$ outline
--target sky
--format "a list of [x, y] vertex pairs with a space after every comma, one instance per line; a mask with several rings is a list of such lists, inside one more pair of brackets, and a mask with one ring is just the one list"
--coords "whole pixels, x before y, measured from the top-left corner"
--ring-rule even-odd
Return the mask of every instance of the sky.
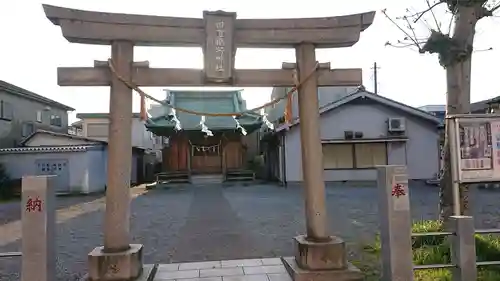
[[[317, 50], [317, 61], [330, 62], [333, 68], [363, 68], [363, 83], [369, 91], [374, 89], [373, 63], [378, 62], [378, 90], [381, 95], [412, 106], [432, 104], [445, 104], [445, 72], [438, 62], [437, 55], [421, 54], [411, 48], [397, 48], [385, 46], [386, 41], [395, 42], [403, 38], [403, 34], [379, 12], [386, 8], [389, 14], [396, 16], [403, 15], [407, 7], [422, 10], [425, 0], [368, 0], [346, 1], [308, 0], [303, 2], [296, 0], [283, 1], [257, 0], [248, 1], [222, 0], [184, 0], [180, 1], [148, 0], [135, 1], [127, 0], [44, 0], [20, 0], [16, 1], [0, 1], [0, 32], [2, 40], [0, 47], [0, 79], [76, 108], [70, 115], [70, 121], [76, 121], [76, 112], [109, 112], [109, 87], [58, 87], [56, 71], [58, 66], [77, 67], [93, 66], [93, 60], [106, 60], [110, 55], [110, 47], [68, 43], [62, 35], [59, 27], [52, 24], [44, 15], [42, 3], [71, 8], [96, 11], [201, 18], [204, 10], [223, 10], [237, 13], [239, 18], [288, 18], [333, 16], [372, 11], [377, 11], [374, 24], [362, 33], [359, 42], [351, 48]], [[473, 61], [471, 101], [477, 101], [500, 95], [500, 37], [495, 30], [500, 30], [500, 17], [482, 19], [476, 28], [476, 50], [494, 49], [489, 51], [474, 52]], [[136, 61], [148, 60], [151, 67], [201, 68], [203, 64], [201, 48], [180, 48], [136, 47], [134, 56]], [[236, 68], [280, 68], [283, 61], [295, 62], [294, 49], [238, 49], [236, 57]], [[269, 100], [271, 88], [244, 88], [243, 95], [249, 107], [255, 107]], [[143, 88], [146, 92], [157, 98], [164, 98], [163, 88]], [[419, 23], [416, 28], [419, 37], [424, 38], [428, 31], [425, 23]], [[134, 111], [139, 112], [139, 96], [134, 93]]]

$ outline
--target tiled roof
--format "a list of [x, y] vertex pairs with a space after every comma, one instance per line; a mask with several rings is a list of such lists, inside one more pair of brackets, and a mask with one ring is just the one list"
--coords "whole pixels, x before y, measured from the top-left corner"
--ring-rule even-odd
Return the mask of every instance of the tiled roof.
[[[80, 136], [68, 134], [54, 132], [42, 130], [38, 130], [33, 133], [21, 141], [21, 148], [27, 147], [26, 143], [37, 134], [44, 134], [53, 136], [58, 137], [71, 139], [76, 140], [80, 140], [86, 142], [78, 145], [68, 145], [60, 146], [56, 145], [52, 146], [39, 146], [43, 148], [53, 147], [57, 149], [64, 147], [87, 147], [87, 149], [90, 147], [97, 147], [103, 145], [108, 145], [107, 141], [88, 138]], [[132, 149], [138, 151], [144, 151], [144, 148], [133, 146]], [[28, 148], [33, 148], [32, 146]], [[7, 148], [10, 149], [12, 148]]]
[[[214, 113], [228, 113], [246, 111], [246, 102], [242, 99], [240, 91], [209, 91], [205, 92], [195, 91], [171, 91], [167, 93], [167, 102], [177, 107], [198, 111]], [[236, 129], [237, 125], [235, 121], [232, 117], [213, 117], [207, 116], [205, 123], [209, 129], [217, 129], [221, 130], [230, 129]], [[175, 112], [184, 130], [200, 130], [200, 125], [201, 117], [196, 115], [180, 112]], [[176, 125], [172, 119], [172, 115], [166, 115], [152, 118], [147, 121], [146, 127], [150, 128], [159, 127], [169, 127], [173, 128]], [[250, 113], [244, 115], [239, 118], [239, 122], [241, 126], [259, 126], [262, 122], [259, 115]], [[172, 112], [168, 108], [165, 112]]]
[[51, 136], [68, 138], [76, 140], [81, 140], [83, 141], [96, 143], [107, 144], [107, 142], [105, 141], [93, 139], [88, 138], [80, 136], [67, 134], [43, 130], [37, 130], [22, 140], [20, 143], [23, 146], [31, 139], [36, 135], [39, 134], [51, 135]]
[[24, 153], [39, 153], [62, 152], [77, 152], [86, 151], [90, 148], [101, 146], [101, 145], [92, 144], [90, 145], [86, 145], [64, 146], [46, 146], [26, 147], [6, 148], [0, 149], [0, 154]]
[[[371, 100], [400, 110], [416, 117], [418, 117], [436, 124], [437, 125], [441, 124], [441, 119], [425, 111], [406, 105], [385, 97], [364, 90], [359, 91], [344, 97], [325, 106], [319, 109], [320, 115], [324, 113], [328, 112], [353, 101], [360, 98], [367, 98]], [[278, 132], [287, 129], [292, 126], [299, 124], [299, 120], [297, 117], [290, 125], [286, 124], [280, 126], [275, 130]]]
[[75, 109], [73, 108], [53, 100], [37, 94], [17, 86], [4, 81], [0, 80], [0, 90], [6, 91], [7, 92], [11, 94], [21, 96], [47, 105], [52, 106], [63, 109], [69, 111], [74, 111]]

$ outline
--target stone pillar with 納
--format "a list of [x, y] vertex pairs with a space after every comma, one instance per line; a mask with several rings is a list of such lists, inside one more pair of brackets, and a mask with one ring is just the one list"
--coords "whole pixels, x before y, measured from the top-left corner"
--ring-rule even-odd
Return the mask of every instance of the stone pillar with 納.
[[53, 183], [54, 176], [28, 176], [22, 178], [22, 199], [21, 210], [22, 214], [21, 218], [22, 228], [22, 262], [21, 281], [52, 281], [56, 279], [55, 223], [55, 190]]

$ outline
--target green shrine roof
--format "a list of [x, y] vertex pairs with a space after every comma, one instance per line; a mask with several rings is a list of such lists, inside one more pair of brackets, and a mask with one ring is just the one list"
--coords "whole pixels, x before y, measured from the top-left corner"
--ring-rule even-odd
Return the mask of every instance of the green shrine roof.
[[[240, 91], [168, 91], [166, 102], [175, 107], [202, 112], [215, 113], [222, 113], [241, 112], [247, 110], [246, 103], [242, 98]], [[172, 109], [165, 105], [165, 110], [168, 114], [148, 119], [146, 123], [147, 128], [154, 133], [160, 135], [164, 132], [172, 131], [175, 127], [175, 123]], [[205, 125], [211, 130], [237, 130], [237, 122], [231, 117], [217, 117], [205, 116]], [[183, 130], [201, 130], [200, 122], [202, 116], [177, 111], [175, 115], [177, 116]], [[261, 116], [256, 113], [246, 113], [238, 118], [240, 125], [246, 129], [248, 133], [261, 127], [262, 123]]]

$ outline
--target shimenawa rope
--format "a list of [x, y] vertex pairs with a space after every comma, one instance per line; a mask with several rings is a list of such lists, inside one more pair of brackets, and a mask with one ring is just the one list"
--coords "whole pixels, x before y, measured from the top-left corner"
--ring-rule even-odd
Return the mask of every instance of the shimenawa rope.
[[143, 97], [145, 97], [167, 107], [171, 108], [177, 111], [200, 116], [210, 116], [215, 117], [222, 116], [226, 117], [241, 116], [247, 113], [255, 112], [272, 105], [277, 103], [282, 100], [288, 99], [290, 103], [290, 97], [298, 88], [315, 74], [319, 66], [319, 63], [317, 63], [310, 73], [307, 74], [304, 80], [299, 82], [283, 96], [270, 101], [258, 107], [239, 112], [221, 113], [202, 112], [183, 108], [177, 107], [155, 98], [152, 96], [146, 93], [136, 85], [122, 77], [117, 71], [112, 60], [108, 58], [108, 64], [111, 71], [115, 77], [131, 89], [139, 93]]

